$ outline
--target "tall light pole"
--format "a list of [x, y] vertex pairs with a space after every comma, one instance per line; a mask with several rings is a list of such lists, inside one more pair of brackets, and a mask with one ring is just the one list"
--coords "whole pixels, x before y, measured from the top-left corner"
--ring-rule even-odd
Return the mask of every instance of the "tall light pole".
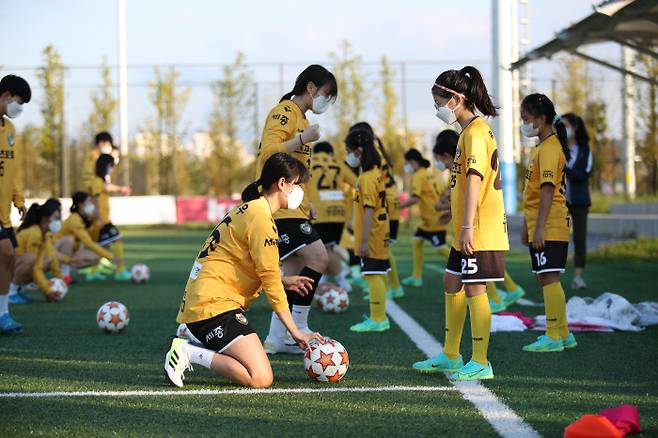
[[126, 0], [118, 0], [118, 47], [119, 81], [119, 109], [120, 115], [119, 119], [120, 125], [120, 150], [123, 158], [122, 163], [123, 163], [122, 182], [127, 185], [129, 184], [129, 166], [130, 162], [128, 154], [128, 103], [127, 80], [127, 54], [126, 31]]

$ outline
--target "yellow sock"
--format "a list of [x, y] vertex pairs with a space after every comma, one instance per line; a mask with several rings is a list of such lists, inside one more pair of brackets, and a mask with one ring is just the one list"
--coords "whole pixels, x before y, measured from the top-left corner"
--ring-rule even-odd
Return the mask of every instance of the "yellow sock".
[[486, 285], [486, 293], [489, 299], [495, 302], [496, 303], [500, 303], [501, 300], [494, 282], [487, 282]]
[[490, 334], [491, 318], [491, 314], [489, 302], [486, 294], [482, 294], [477, 296], [468, 298], [468, 304], [471, 323], [472, 341], [472, 360], [484, 365], [488, 364], [487, 354]]
[[448, 258], [450, 253], [450, 246], [446, 244], [447, 245], [442, 246], [437, 249], [437, 253], [440, 255], [445, 256], [443, 257]]
[[370, 295], [370, 317], [373, 321], [380, 322], [386, 320], [386, 283], [384, 274], [365, 275], [364, 277], [368, 284]]
[[[123, 244], [122, 240], [118, 240], [114, 242], [113, 247], [113, 252], [115, 257], [123, 259]], [[117, 265], [117, 269], [116, 267], [117, 272], [121, 272], [125, 271], [125, 263], [121, 262], [123, 263]]]
[[460, 346], [462, 335], [466, 314], [466, 299], [463, 287], [458, 293], [453, 294], [445, 293], [445, 327], [444, 352], [450, 359], [454, 359], [458, 357], [460, 353]]
[[95, 264], [90, 267], [90, 272], [91, 274], [95, 274], [97, 273], [98, 265], [99, 264]]
[[400, 287], [400, 283], [397, 269], [397, 265], [392, 251], [389, 247], [389, 262], [391, 269], [387, 275], [389, 288], [396, 289]]
[[516, 290], [518, 286], [514, 281], [506, 269], [505, 268], [504, 275], [504, 281], [503, 283], [506, 291], [510, 292]]
[[568, 336], [568, 326], [566, 314], [566, 301], [564, 292], [560, 282], [556, 282], [542, 287], [543, 291], [546, 314], [546, 335], [555, 340]]
[[423, 240], [419, 239], [415, 239], [412, 241], [413, 259], [413, 271], [412, 276], [415, 278], [421, 278], [423, 269], [424, 258], [423, 249]]

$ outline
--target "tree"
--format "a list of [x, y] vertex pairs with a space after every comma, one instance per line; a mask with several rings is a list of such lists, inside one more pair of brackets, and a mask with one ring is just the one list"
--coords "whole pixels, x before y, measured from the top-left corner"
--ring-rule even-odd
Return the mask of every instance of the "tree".
[[386, 56], [382, 56], [381, 61], [380, 80], [382, 96], [380, 121], [381, 131], [381, 139], [385, 147], [392, 166], [396, 173], [400, 173], [404, 164], [403, 156], [404, 152], [403, 137], [400, 132], [397, 114], [398, 97], [393, 83], [394, 75], [389, 62]]
[[44, 185], [40, 183], [39, 176], [45, 174], [40, 170], [44, 168], [44, 161], [39, 151], [40, 147], [39, 144], [41, 133], [41, 128], [32, 124], [26, 124], [23, 128], [20, 134], [20, 143], [22, 147], [23, 183], [26, 196], [48, 196], [50, 193], [43, 190]]
[[254, 89], [254, 77], [245, 62], [244, 54], [238, 53], [233, 63], [224, 65], [221, 78], [211, 85], [211, 89], [214, 100], [214, 107], [209, 124], [209, 133], [212, 143], [211, 157], [208, 168], [210, 185], [209, 189], [210, 193], [216, 196], [231, 196], [235, 191], [240, 190], [247, 181], [252, 180], [255, 172], [252, 163], [245, 163], [246, 153], [243, 145], [239, 140], [240, 135], [253, 126], [253, 114], [245, 113], [245, 108], [252, 108], [255, 112]]
[[41, 108], [43, 119], [43, 124], [40, 131], [39, 144], [39, 153], [43, 160], [43, 166], [40, 172], [41, 177], [38, 184], [46, 191], [50, 190], [52, 194], [65, 195], [68, 190], [65, 171], [66, 155], [64, 133], [64, 78], [65, 68], [61, 60], [60, 54], [52, 45], [48, 45], [43, 51], [44, 65], [37, 70], [36, 75], [44, 91], [44, 98]]
[[[637, 132], [638, 137], [636, 142], [637, 146], [637, 151], [641, 158], [641, 161], [645, 176], [644, 191], [655, 195], [658, 191], [658, 89], [655, 85], [642, 83], [636, 80], [636, 87], [640, 88], [640, 92], [636, 92], [639, 128]], [[636, 67], [648, 77], [654, 78], [658, 77], [658, 61], [653, 57], [646, 55], [638, 54], [636, 58]], [[655, 52], [658, 48], [654, 47], [650, 48]]]
[[564, 55], [557, 60], [558, 68], [555, 75], [557, 86], [553, 98], [562, 113], [572, 112], [582, 117], [586, 112], [588, 94], [590, 91], [586, 61], [580, 57]]

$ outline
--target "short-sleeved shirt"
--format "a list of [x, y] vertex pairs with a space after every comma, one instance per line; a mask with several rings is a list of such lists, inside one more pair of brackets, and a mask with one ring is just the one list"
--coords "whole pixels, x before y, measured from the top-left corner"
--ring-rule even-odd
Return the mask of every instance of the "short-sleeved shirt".
[[419, 199], [419, 206], [421, 221], [420, 228], [426, 231], [440, 231], [445, 230], [447, 226], [439, 224], [440, 216], [435, 207], [438, 201], [445, 191], [447, 186], [440, 180], [439, 176], [427, 168], [421, 167], [412, 175], [412, 195]]
[[95, 176], [92, 182], [92, 186], [91, 195], [97, 197], [98, 197], [99, 219], [102, 225], [103, 224], [111, 223], [110, 218], [109, 193], [107, 189], [107, 183], [105, 179], [97, 176]]
[[376, 259], [388, 259], [388, 250], [390, 235], [390, 229], [387, 211], [385, 185], [383, 180], [381, 170], [376, 166], [371, 169], [360, 174], [358, 178], [355, 190], [354, 205], [354, 249], [357, 256], [364, 256], [360, 252], [360, 247], [364, 232], [363, 227], [364, 213], [367, 208], [373, 209], [373, 224], [368, 239], [369, 258]]
[[551, 241], [569, 241], [569, 214], [566, 204], [566, 159], [559, 140], [555, 135], [551, 135], [532, 149], [525, 177], [525, 186], [523, 194], [523, 210], [528, 229], [528, 241], [533, 240], [539, 209], [541, 187], [545, 184], [552, 184], [555, 188], [546, 225], [544, 239]]
[[457, 250], [462, 225], [463, 226], [467, 177], [468, 173], [474, 173], [481, 178], [482, 182], [478, 196], [474, 222], [473, 246], [476, 251], [503, 251], [509, 249], [506, 218], [505, 214], [497, 146], [495, 138], [489, 125], [481, 117], [476, 117], [465, 127], [460, 135], [452, 168], [450, 184], [451, 190], [451, 206], [453, 230], [455, 237], [453, 247]]
[[309, 191], [309, 199], [317, 210], [317, 216], [314, 221], [317, 223], [344, 223], [346, 217], [344, 197], [344, 188], [346, 184], [354, 186], [356, 182], [356, 176], [352, 171], [347, 169], [331, 155], [321, 151], [313, 156], [312, 176], [307, 186]]
[[12, 201], [18, 207], [24, 206], [22, 175], [20, 158], [21, 152], [15, 130], [14, 125], [5, 116], [0, 116], [0, 221], [0, 226], [7, 228], [13, 227], [10, 218]]

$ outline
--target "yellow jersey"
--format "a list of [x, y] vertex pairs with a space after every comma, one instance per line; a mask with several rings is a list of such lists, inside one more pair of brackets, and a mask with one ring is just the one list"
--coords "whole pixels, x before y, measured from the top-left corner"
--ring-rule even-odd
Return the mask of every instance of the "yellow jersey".
[[268, 202], [263, 196], [255, 200], [241, 204], [232, 209], [216, 227], [206, 240], [194, 263], [188, 279], [180, 309], [177, 318], [178, 323], [187, 323], [201, 321], [234, 309], [245, 309], [264, 291], [269, 302], [274, 311], [282, 311], [289, 308], [279, 269], [278, 234]]
[[[290, 100], [283, 100], [268, 113], [257, 155], [257, 178], [259, 178], [266, 160], [277, 152], [288, 152], [284, 143], [303, 132], [308, 126], [308, 121], [297, 104]], [[276, 212], [274, 216], [275, 219], [310, 219], [310, 207], [307, 183], [301, 184], [305, 194], [303, 201], [300, 207], [294, 210], [282, 209]], [[310, 172], [312, 164], [312, 144], [305, 144], [289, 154], [302, 162]]]
[[371, 169], [360, 174], [357, 181], [354, 203], [354, 249], [356, 255], [361, 256], [360, 249], [364, 231], [363, 229], [364, 213], [366, 208], [373, 208], [373, 223], [368, 240], [369, 258], [383, 260], [387, 260], [389, 256], [388, 251], [390, 232], [389, 222], [387, 212], [385, 184], [382, 178], [382, 173], [379, 167], [376, 166]]
[[340, 163], [331, 155], [325, 152], [320, 152], [313, 155], [313, 165], [311, 178], [307, 186], [309, 191], [309, 199], [317, 211], [317, 215], [313, 222], [318, 223], [344, 223], [346, 219], [344, 187], [347, 185], [353, 187], [356, 183], [356, 175], [344, 165]]
[[96, 176], [96, 162], [101, 154], [99, 148], [92, 148], [87, 155], [84, 162], [82, 176], [82, 190], [87, 193], [91, 193], [92, 191], [93, 182]]
[[556, 135], [551, 135], [532, 149], [525, 177], [525, 186], [523, 194], [523, 210], [528, 229], [528, 241], [533, 240], [539, 210], [541, 186], [546, 183], [553, 185], [555, 189], [545, 229], [545, 240], [556, 241], [569, 241], [569, 214], [566, 204], [566, 181], [565, 177], [566, 159], [560, 142]]
[[482, 178], [482, 182], [478, 196], [474, 222], [473, 244], [475, 251], [500, 251], [509, 249], [506, 218], [504, 208], [502, 188], [496, 140], [490, 127], [482, 118], [476, 117], [465, 127], [459, 137], [456, 153], [451, 172], [450, 186], [451, 190], [451, 206], [453, 230], [455, 238], [452, 247], [459, 251], [459, 238], [463, 224], [465, 203], [467, 173], [474, 173]]
[[421, 221], [420, 229], [433, 232], [445, 230], [447, 226], [439, 224], [440, 215], [435, 208], [438, 201], [446, 190], [446, 186], [438, 176], [428, 168], [421, 167], [412, 175], [412, 195], [420, 200], [418, 204], [420, 213]]
[[393, 168], [392, 164], [388, 162], [382, 150], [383, 146], [376, 142], [376, 147], [381, 159], [382, 171], [383, 179], [385, 183], [385, 187], [388, 210], [389, 220], [394, 221], [400, 221], [400, 203], [397, 191], [396, 182], [394, 178]]
[[110, 219], [109, 193], [107, 189], [107, 183], [105, 179], [97, 176], [92, 179], [91, 195], [98, 198], [99, 220], [102, 225], [104, 225], [111, 222]]
[[7, 117], [2, 116], [0, 120], [0, 227], [11, 228], [12, 224], [10, 218], [12, 201], [17, 208], [23, 207], [25, 203], [23, 195], [23, 180], [21, 164], [21, 151], [17, 140], [14, 126]]
[[73, 236], [75, 239], [75, 248], [79, 248], [80, 244], [102, 257], [112, 260], [113, 256], [109, 251], [99, 245], [92, 238], [82, 217], [78, 212], [73, 212], [67, 219], [63, 221], [61, 230], [53, 237], [56, 241], [65, 236]]
[[53, 243], [53, 238], [50, 232], [44, 233], [39, 225], [35, 224], [18, 232], [16, 237], [18, 244], [16, 251], [17, 256], [20, 256], [31, 253], [36, 255], [36, 260], [32, 268], [32, 277], [35, 283], [46, 293], [49, 291], [48, 280], [44, 272], [44, 266], [47, 256], [50, 269], [55, 276], [61, 278], [62, 274], [60, 268], [56, 250]]

